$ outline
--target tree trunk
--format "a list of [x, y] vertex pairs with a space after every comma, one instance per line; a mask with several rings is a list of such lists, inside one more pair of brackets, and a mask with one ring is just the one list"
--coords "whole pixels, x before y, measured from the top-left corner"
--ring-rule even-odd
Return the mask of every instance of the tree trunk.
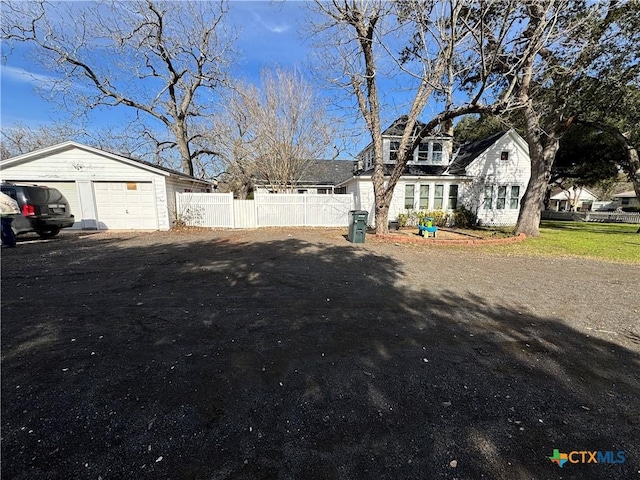
[[559, 137], [552, 133], [547, 139], [546, 145], [542, 147], [542, 138], [535, 135], [527, 135], [530, 148], [531, 172], [531, 176], [527, 188], [523, 197], [515, 232], [517, 234], [523, 233], [529, 237], [538, 237], [541, 214], [541, 208], [551, 175], [551, 170], [559, 144]]
[[[640, 159], [638, 151], [635, 147], [628, 145], [628, 158], [629, 170], [627, 173], [629, 178], [633, 185], [636, 197], [640, 203]], [[640, 228], [635, 232], [640, 235]]]
[[194, 171], [193, 162], [189, 146], [186, 125], [181, 123], [177, 123], [171, 128], [176, 138], [177, 145], [181, 158], [181, 168], [182, 172], [193, 177]]

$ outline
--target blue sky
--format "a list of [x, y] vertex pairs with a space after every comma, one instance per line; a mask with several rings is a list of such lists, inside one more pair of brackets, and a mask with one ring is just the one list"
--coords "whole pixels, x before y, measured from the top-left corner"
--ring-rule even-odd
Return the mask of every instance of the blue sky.
[[[303, 69], [308, 58], [310, 47], [308, 42], [302, 41], [299, 32], [299, 24], [306, 14], [305, 2], [237, 1], [230, 2], [230, 11], [227, 17], [227, 23], [237, 30], [238, 39], [234, 46], [240, 52], [240, 59], [232, 67], [232, 77], [258, 82], [260, 69], [267, 67], [298, 68]], [[0, 72], [1, 114], [2, 125], [7, 126], [19, 122], [29, 126], [41, 125], [64, 116], [59, 110], [58, 105], [43, 98], [34, 87], [39, 83], [46, 83], [52, 73], [45, 71], [29, 60], [27, 53], [28, 46], [18, 44], [10, 55], [4, 57]], [[106, 112], [102, 111], [90, 116], [91, 123], [98, 126], [121, 123], [120, 119], [129, 111], [124, 108], [115, 108]]]

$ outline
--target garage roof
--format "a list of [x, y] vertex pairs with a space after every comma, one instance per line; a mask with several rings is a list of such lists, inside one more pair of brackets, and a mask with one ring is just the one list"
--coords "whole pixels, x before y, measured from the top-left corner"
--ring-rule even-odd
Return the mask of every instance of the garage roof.
[[177, 177], [194, 182], [211, 185], [211, 183], [191, 176], [172, 169], [157, 165], [141, 160], [135, 159], [112, 153], [73, 141], [68, 141], [7, 159], [0, 162], [1, 167], [5, 167], [30, 161], [75, 148], [83, 150], [140, 168], [160, 175]]

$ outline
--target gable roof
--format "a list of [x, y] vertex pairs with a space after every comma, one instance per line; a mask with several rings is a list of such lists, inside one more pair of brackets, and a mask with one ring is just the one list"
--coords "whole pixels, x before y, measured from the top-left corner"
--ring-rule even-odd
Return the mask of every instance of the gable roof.
[[627, 191], [619, 193], [612, 195], [612, 198], [635, 198], [636, 196], [636, 194], [634, 190], [629, 190], [631, 191]]
[[[575, 192], [571, 192], [568, 190], [560, 188], [553, 190], [549, 200], [567, 200], [571, 198], [575, 195]], [[576, 190], [579, 190], [578, 195], [578, 199], [583, 200], [597, 200], [598, 197], [592, 192], [586, 188], [580, 187]]]
[[346, 160], [325, 160], [318, 159], [310, 161], [308, 166], [303, 173], [298, 182], [305, 183], [323, 185], [336, 185], [352, 177], [353, 175], [353, 162]]
[[0, 161], [0, 165], [4, 168], [13, 165], [27, 162], [76, 148], [85, 151], [121, 162], [155, 173], [165, 176], [172, 176], [181, 178], [193, 182], [197, 182], [210, 185], [210, 182], [205, 181], [172, 169], [141, 160], [127, 157], [109, 152], [73, 141], [67, 141], [7, 159]]
[[507, 131], [502, 131], [480, 140], [464, 144], [459, 150], [449, 167], [449, 172], [455, 174], [464, 174], [467, 167], [477, 158], [493, 145], [501, 138], [509, 132]]

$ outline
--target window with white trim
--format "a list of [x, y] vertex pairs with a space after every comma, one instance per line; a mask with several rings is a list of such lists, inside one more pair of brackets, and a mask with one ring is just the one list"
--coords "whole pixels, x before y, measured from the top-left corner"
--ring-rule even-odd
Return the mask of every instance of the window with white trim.
[[454, 210], [457, 208], [458, 196], [458, 185], [451, 185], [449, 186], [448, 197], [448, 206], [447, 204], [448, 209]]
[[435, 185], [434, 196], [434, 204], [433, 208], [437, 210], [441, 210], [443, 208], [444, 192], [444, 185], [440, 184], [439, 185]]
[[511, 209], [519, 209], [520, 195], [520, 186], [511, 186], [510, 194], [509, 207]]
[[432, 163], [438, 165], [442, 163], [443, 150], [443, 146], [442, 143], [436, 142], [435, 141], [432, 145], [432, 158], [431, 156]]
[[389, 144], [389, 159], [392, 161], [396, 161], [398, 157], [398, 154], [400, 142], [396, 141], [390, 141]]
[[429, 143], [427, 142], [422, 142], [419, 144], [418, 151], [418, 161], [425, 162], [429, 160]]
[[430, 209], [429, 208], [429, 185], [427, 184], [422, 184], [420, 186], [419, 209], [424, 210]]
[[496, 209], [500, 210], [506, 208], [507, 188], [506, 186], [499, 186], [498, 189], [496, 205]]
[[409, 210], [414, 209], [415, 193], [415, 185], [413, 184], [406, 184], [405, 187], [405, 203], [404, 207]]
[[487, 210], [491, 210], [493, 207], [493, 186], [485, 186], [484, 191], [484, 196], [483, 209]]

